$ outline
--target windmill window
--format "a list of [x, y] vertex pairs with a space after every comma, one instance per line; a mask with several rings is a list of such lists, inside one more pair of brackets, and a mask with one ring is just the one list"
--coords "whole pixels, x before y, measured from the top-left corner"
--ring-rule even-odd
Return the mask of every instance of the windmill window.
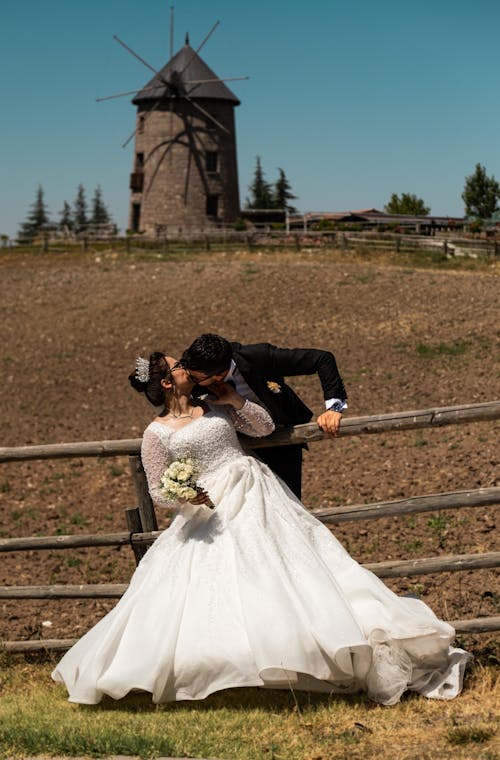
[[210, 217], [217, 217], [218, 213], [218, 209], [219, 197], [218, 195], [207, 195], [206, 200], [206, 215]]
[[140, 114], [138, 120], [138, 128], [137, 126], [138, 133], [143, 133], [144, 129], [145, 116], [144, 114]]
[[135, 170], [138, 171], [142, 171], [142, 170], [144, 166], [144, 153], [142, 152], [137, 152], [135, 158]]
[[209, 173], [216, 173], [218, 170], [218, 151], [206, 151], [205, 157], [206, 163], [206, 171]]
[[141, 203], [132, 203], [132, 216], [131, 225], [133, 232], [138, 232], [140, 228]]

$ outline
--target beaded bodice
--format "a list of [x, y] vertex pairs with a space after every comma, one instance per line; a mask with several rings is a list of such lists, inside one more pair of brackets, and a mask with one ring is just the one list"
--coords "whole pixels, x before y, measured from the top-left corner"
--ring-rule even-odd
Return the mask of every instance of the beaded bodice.
[[149, 425], [144, 434], [142, 448], [142, 460], [146, 471], [150, 493], [156, 503], [163, 506], [176, 506], [164, 498], [159, 489], [160, 479], [168, 465], [175, 460], [188, 457], [193, 459], [197, 472], [197, 481], [202, 487], [208, 477], [212, 477], [222, 468], [239, 458], [246, 455], [237, 436], [237, 431], [256, 436], [268, 435], [275, 428], [272, 420], [266, 410], [254, 403], [246, 401], [242, 409], [237, 411], [227, 407], [211, 406], [205, 414], [179, 429], [174, 429], [159, 421], [154, 421]]

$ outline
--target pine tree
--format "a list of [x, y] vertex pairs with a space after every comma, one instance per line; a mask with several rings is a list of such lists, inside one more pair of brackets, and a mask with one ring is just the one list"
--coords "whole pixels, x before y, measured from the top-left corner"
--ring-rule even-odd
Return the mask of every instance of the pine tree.
[[60, 213], [59, 228], [64, 231], [71, 231], [73, 228], [73, 215], [72, 210], [70, 204], [66, 201], [64, 201], [63, 208]]
[[430, 212], [430, 207], [425, 206], [424, 200], [414, 194], [406, 193], [402, 193], [400, 198], [395, 192], [391, 196], [390, 200], [384, 207], [385, 212], [389, 214], [399, 214], [419, 216], [428, 216]]
[[74, 213], [73, 217], [74, 221], [74, 228], [76, 232], [80, 232], [84, 230], [88, 224], [87, 205], [85, 194], [85, 190], [82, 184], [78, 184], [77, 193], [74, 204]]
[[274, 207], [278, 209], [285, 209], [292, 213], [296, 213], [297, 209], [288, 202], [297, 198], [291, 191], [291, 186], [282, 168], [278, 168], [279, 173], [279, 177], [274, 186], [273, 201]]
[[249, 187], [251, 198], [246, 200], [246, 207], [249, 209], [269, 209], [274, 207], [272, 189], [270, 185], [265, 179], [261, 164], [260, 156], [256, 156], [256, 166], [253, 181]]
[[103, 201], [101, 187], [98, 185], [95, 190], [92, 202], [92, 213], [90, 221], [92, 225], [108, 224], [112, 222], [111, 217]]
[[21, 225], [19, 233], [19, 238], [26, 240], [32, 240], [44, 226], [50, 223], [48, 212], [44, 199], [44, 192], [41, 185], [37, 188], [36, 201], [31, 205], [31, 210], [26, 219]]
[[500, 198], [500, 186], [493, 176], [491, 178], [486, 175], [485, 167], [478, 163], [475, 168], [475, 172], [471, 175], [467, 176], [463, 193], [462, 198], [465, 204], [465, 212], [467, 216], [477, 217], [481, 219], [489, 219], [498, 208], [498, 202]]

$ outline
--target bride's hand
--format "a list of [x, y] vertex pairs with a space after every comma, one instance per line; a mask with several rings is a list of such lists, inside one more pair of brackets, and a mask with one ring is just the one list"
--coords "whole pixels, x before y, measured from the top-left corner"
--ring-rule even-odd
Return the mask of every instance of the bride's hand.
[[217, 405], [218, 404], [230, 405], [237, 409], [241, 409], [245, 403], [245, 399], [235, 390], [234, 386], [229, 383], [219, 383], [208, 386], [207, 389], [214, 398], [210, 398], [210, 403]]
[[193, 505], [199, 505], [203, 504], [210, 507], [213, 507], [213, 505], [208, 494], [204, 490], [200, 490], [197, 495], [193, 498], [186, 500], [186, 503], [189, 503]]

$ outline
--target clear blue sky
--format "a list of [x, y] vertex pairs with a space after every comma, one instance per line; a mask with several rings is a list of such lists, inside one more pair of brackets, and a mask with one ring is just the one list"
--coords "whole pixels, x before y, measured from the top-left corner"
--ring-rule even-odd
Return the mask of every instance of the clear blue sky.
[[[500, 2], [496, 0], [421, 0], [417, 2], [359, 0], [351, 3], [338, 0], [252, 0], [176, 0], [175, 5], [174, 50], [181, 48], [187, 30], [194, 49], [218, 19], [221, 23], [200, 54], [218, 76], [250, 76], [249, 80], [229, 84], [243, 103], [236, 110], [239, 173], [242, 203], [252, 178], [256, 155], [260, 155], [268, 181], [275, 181], [278, 167], [283, 167], [298, 198], [296, 204], [300, 210], [344, 210], [384, 206], [392, 192], [412, 192], [423, 198], [434, 214], [463, 215], [463, 182], [478, 161], [500, 180]], [[133, 143], [123, 150], [120, 143], [134, 130], [135, 110], [128, 98], [97, 103], [96, 97], [144, 86], [152, 74], [112, 39], [115, 33], [158, 69], [169, 59], [170, 0], [0, 0], [0, 59], [2, 106], [0, 234], [15, 235], [41, 183], [52, 218], [57, 219], [65, 199], [73, 203], [78, 183], [84, 183], [89, 198], [100, 183], [105, 201], [122, 231], [126, 226]]]

